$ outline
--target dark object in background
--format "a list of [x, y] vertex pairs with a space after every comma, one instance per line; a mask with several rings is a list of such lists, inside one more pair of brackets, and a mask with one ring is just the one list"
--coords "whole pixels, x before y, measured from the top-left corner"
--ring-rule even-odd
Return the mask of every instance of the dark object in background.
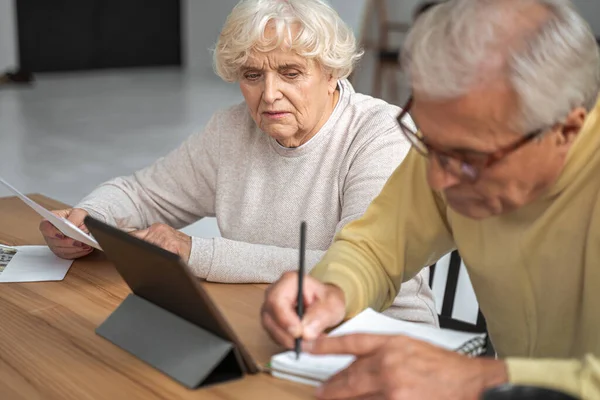
[[564, 393], [549, 389], [535, 387], [506, 384], [487, 390], [480, 399], [483, 400], [578, 400], [578, 399]]
[[[399, 63], [400, 53], [400, 49], [392, 49], [390, 50], [381, 50], [379, 53], [379, 58], [381, 62], [395, 64]], [[413, 21], [416, 21], [417, 18], [432, 7], [440, 3], [439, 1], [428, 1], [430, 2], [425, 2], [416, 7], [414, 12]]]
[[429, 9], [434, 6], [440, 3], [440, 1], [429, 1], [423, 3], [416, 7], [413, 18], [413, 20], [415, 20], [421, 15]]
[[181, 66], [181, 0], [129, 0], [125, 1], [113, 0], [29, 0], [16, 2], [16, 11], [20, 67], [34, 73], [43, 72], [56, 72], [113, 68], [172, 66]]
[[[389, 32], [398, 32], [405, 33], [408, 28], [406, 24], [387, 21], [387, 11], [385, 7], [385, 0], [381, 0], [374, 3], [378, 10], [379, 28], [379, 42], [377, 46], [376, 62], [373, 85], [372, 96], [377, 97], [381, 97], [385, 71], [389, 69], [394, 70], [400, 66], [400, 48], [389, 47]], [[417, 20], [421, 15], [431, 8], [441, 3], [441, 1], [429, 1], [423, 2], [415, 8], [413, 16], [413, 22]], [[392, 102], [397, 103], [398, 99], [397, 97], [398, 93], [397, 80], [395, 74], [392, 74], [386, 84], [388, 85], [393, 97]]]
[[0, 86], [9, 85], [30, 85], [34, 80], [33, 74], [28, 71], [21, 69], [14, 71], [6, 71], [4, 74], [0, 75]]

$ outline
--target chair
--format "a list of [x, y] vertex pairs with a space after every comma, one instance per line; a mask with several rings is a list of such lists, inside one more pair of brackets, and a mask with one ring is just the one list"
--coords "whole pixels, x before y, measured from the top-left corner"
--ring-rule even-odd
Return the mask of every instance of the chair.
[[390, 40], [390, 34], [395, 33], [407, 33], [410, 28], [410, 23], [397, 22], [388, 20], [389, 16], [386, 4], [386, 0], [373, 0], [373, 10], [375, 11], [378, 24], [378, 36], [375, 44], [376, 60], [373, 79], [373, 88], [372, 95], [379, 98], [383, 95], [382, 90], [384, 78], [389, 84], [390, 100], [397, 104], [399, 91], [398, 85], [397, 72], [400, 66], [400, 48], [391, 47]]
[[[374, 43], [363, 42], [364, 48], [374, 47], [376, 60], [374, 71], [372, 96], [381, 98], [383, 94], [383, 81], [387, 82], [389, 86], [390, 97], [390, 101], [394, 103], [398, 103], [399, 97], [399, 85], [397, 75], [398, 70], [401, 66], [400, 57], [400, 48], [391, 45], [390, 36], [393, 33], [407, 33], [411, 27], [411, 23], [393, 21], [389, 20], [389, 14], [386, 3], [387, 0], [373, 0], [370, 9], [374, 11], [378, 26], [377, 39]], [[413, 19], [415, 19], [424, 12], [439, 2], [433, 1], [428, 1], [420, 4], [414, 13]], [[372, 20], [372, 15], [368, 13], [368, 20]]]
[[[473, 304], [476, 308], [476, 317], [475, 321], [466, 321], [455, 317], [455, 307], [459, 294], [458, 292], [459, 288], [465, 288], [464, 279], [468, 280], [468, 276], [466, 268], [458, 252], [454, 251], [440, 260], [430, 268], [430, 285], [434, 291], [443, 284], [443, 299], [441, 302], [441, 310], [438, 304], [439, 321], [442, 328], [474, 333], [488, 333], [486, 321], [477, 304]], [[484, 355], [493, 357], [495, 352], [492, 344], [487, 334], [486, 339], [486, 351]], [[476, 301], [469, 280], [469, 285], [466, 291], [471, 291], [462, 295], [467, 297], [470, 302]], [[461, 282], [461, 275], [462, 274], [463, 282]], [[446, 279], [443, 282], [444, 274]]]

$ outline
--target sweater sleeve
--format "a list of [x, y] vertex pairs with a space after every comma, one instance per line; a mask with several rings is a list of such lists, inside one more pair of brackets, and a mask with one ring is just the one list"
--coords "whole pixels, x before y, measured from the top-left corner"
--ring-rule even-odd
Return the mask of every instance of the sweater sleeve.
[[191, 136], [176, 149], [147, 167], [129, 176], [119, 177], [102, 184], [75, 207], [85, 209], [91, 215], [121, 229], [128, 231], [142, 229], [159, 222], [178, 228], [188, 225], [203, 217], [214, 215], [215, 189], [218, 164], [219, 140], [218, 136], [220, 115], [217, 113], [211, 118], [204, 131]]
[[516, 384], [521, 384], [545, 387], [554, 389], [569, 393], [583, 400], [600, 399], [600, 359], [596, 356], [589, 354], [581, 360], [569, 359], [560, 360], [556, 359], [537, 359], [509, 358], [506, 360], [510, 382]]
[[310, 273], [321, 281], [339, 286], [345, 292], [347, 317], [352, 317], [369, 306], [380, 311], [389, 307], [398, 293], [402, 282], [412, 279], [424, 268], [436, 262], [439, 258], [453, 249], [454, 245], [445, 215], [445, 205], [439, 195], [431, 191], [427, 184], [426, 173], [426, 160], [415, 151], [411, 151], [405, 160], [392, 175], [379, 195], [368, 208], [363, 217], [347, 225], [336, 237], [335, 241], [318, 265]]
[[[208, 239], [194, 238], [190, 260], [190, 266], [199, 277], [212, 281], [236, 283], [253, 282], [273, 282], [285, 272], [297, 269], [298, 255], [298, 248], [284, 248], [268, 245], [247, 243], [221, 238]], [[340, 198], [342, 206], [340, 219], [336, 227], [336, 232], [341, 230], [347, 223], [360, 217], [373, 199], [378, 194], [393, 171], [406, 155], [409, 145], [403, 141], [392, 120], [388, 130], [380, 130], [374, 134], [370, 134], [370, 140], [366, 140], [359, 145], [348, 161], [346, 170], [340, 172]], [[321, 258], [325, 251], [312, 249], [306, 252], [306, 266], [309, 271]]]

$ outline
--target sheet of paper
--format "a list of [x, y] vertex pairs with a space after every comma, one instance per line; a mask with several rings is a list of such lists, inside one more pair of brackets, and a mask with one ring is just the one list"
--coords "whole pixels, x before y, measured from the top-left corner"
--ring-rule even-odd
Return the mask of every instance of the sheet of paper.
[[297, 375], [282, 373], [278, 371], [272, 371], [272, 376], [273, 376], [280, 379], [288, 380], [294, 382], [303, 384], [316, 387], [320, 386], [323, 383], [319, 380], [309, 379], [297, 376]]
[[[357, 333], [386, 334], [393, 335], [401, 334], [431, 343], [440, 347], [454, 351], [473, 339], [485, 337], [485, 334], [474, 334], [444, 329], [440, 329], [430, 326], [398, 320], [376, 312], [371, 309], [367, 309], [331, 332], [329, 336], [336, 336]], [[294, 352], [289, 351], [274, 356], [271, 361], [271, 368], [286, 380], [290, 374], [302, 380], [311, 381], [323, 381], [346, 367], [354, 361], [354, 357], [350, 355], [314, 355], [303, 353], [297, 361]]]
[[101, 248], [96, 240], [90, 235], [83, 231], [66, 219], [57, 216], [32, 200], [23, 194], [10, 184], [0, 177], [0, 182], [18, 197], [26, 204], [40, 215], [51, 223], [61, 232], [65, 235], [71, 238], [79, 241], [97, 249], [101, 251]]
[[[15, 246], [13, 252], [11, 259], [6, 263], [0, 261], [0, 283], [21, 282], [58, 281], [63, 280], [72, 264], [73, 260], [65, 260], [55, 256], [47, 246]], [[0, 253], [6, 252], [6, 246], [0, 246]]]

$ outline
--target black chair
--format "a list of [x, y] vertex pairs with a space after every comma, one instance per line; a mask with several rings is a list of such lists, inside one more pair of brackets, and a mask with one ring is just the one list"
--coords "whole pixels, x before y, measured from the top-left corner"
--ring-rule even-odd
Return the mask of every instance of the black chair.
[[[473, 324], [452, 318], [457, 291], [457, 288], [462, 261], [458, 251], [453, 251], [450, 255], [450, 260], [442, 304], [441, 312], [439, 315], [440, 328], [473, 333], [486, 333], [486, 349], [484, 356], [495, 357], [495, 352], [487, 331], [487, 325], [483, 314], [479, 311], [476, 323]], [[430, 286], [433, 287], [434, 279], [436, 271], [436, 263], [430, 267]]]
[[[398, 84], [395, 70], [399, 69], [401, 65], [400, 60], [400, 48], [390, 46], [389, 41], [389, 34], [394, 32], [397, 33], [407, 33], [410, 28], [410, 24], [388, 20], [388, 12], [385, 4], [385, 0], [375, 0], [373, 6], [377, 12], [377, 17], [379, 21], [379, 37], [377, 45], [376, 60], [374, 75], [372, 96], [377, 97], [381, 97], [385, 80], [385, 85], [391, 93], [391, 98], [392, 102], [397, 103], [398, 99]], [[440, 0], [436, 1], [429, 1], [423, 2], [416, 7], [413, 18], [415, 20], [432, 7], [439, 4]]]

